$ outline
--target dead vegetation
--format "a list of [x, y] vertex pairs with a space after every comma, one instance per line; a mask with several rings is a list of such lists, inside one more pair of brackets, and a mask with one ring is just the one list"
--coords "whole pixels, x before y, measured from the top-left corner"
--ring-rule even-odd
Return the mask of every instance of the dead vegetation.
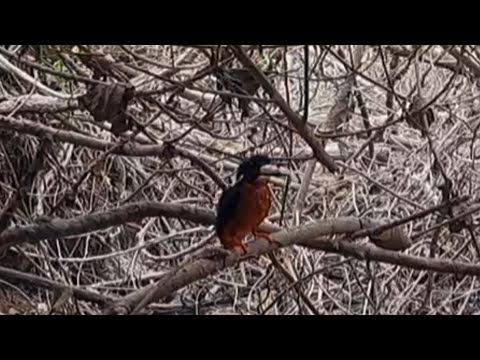
[[[194, 314], [480, 314], [478, 215], [478, 155], [480, 47], [474, 46], [175, 46], [107, 46], [9, 45], [0, 48], [0, 313], [77, 314], [119, 313]], [[244, 259], [232, 254], [223, 261], [208, 254], [218, 243], [212, 228], [215, 207], [221, 188], [231, 183], [236, 164], [244, 157], [259, 152], [289, 160], [285, 178], [274, 181], [275, 204], [268, 225], [278, 243], [269, 247], [260, 240], [253, 244], [251, 253], [260, 257]]]

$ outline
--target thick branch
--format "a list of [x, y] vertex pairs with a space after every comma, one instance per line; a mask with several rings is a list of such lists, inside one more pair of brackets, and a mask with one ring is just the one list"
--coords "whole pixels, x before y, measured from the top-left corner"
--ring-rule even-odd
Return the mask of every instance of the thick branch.
[[[69, 100], [54, 97], [35, 94], [30, 95], [22, 95], [10, 98], [8, 98], [0, 103], [0, 114], [8, 114], [17, 109], [17, 113], [31, 112], [40, 113], [55, 113], [78, 109], [79, 107], [78, 101], [73, 99]], [[21, 104], [20, 109], [16, 108]]]
[[152, 202], [142, 202], [124, 206], [104, 212], [99, 212], [77, 217], [70, 219], [54, 219], [49, 222], [43, 222], [38, 224], [7, 229], [4, 233], [0, 235], [0, 249], [27, 242], [31, 243], [46, 240], [78, 235], [100, 230], [130, 222], [134, 222], [148, 217], [163, 216], [183, 219], [192, 221], [203, 224], [212, 224], [214, 217], [213, 213], [207, 210], [183, 205], [158, 203]]
[[[466, 275], [480, 275], [480, 266], [446, 260], [430, 259], [402, 254], [370, 246], [364, 246], [343, 241], [334, 242], [321, 238], [328, 235], [341, 234], [348, 236], [356, 231], [377, 227], [382, 224], [377, 221], [362, 219], [362, 222], [353, 216], [319, 221], [292, 229], [280, 231], [279, 227], [268, 224], [262, 225], [262, 230], [273, 232], [274, 243], [270, 244], [260, 239], [250, 244], [248, 256], [260, 256], [281, 247], [296, 245], [337, 253], [361, 259], [375, 260], [417, 269]], [[1, 247], [27, 242], [36, 242], [46, 239], [77, 235], [139, 220], [146, 217], [161, 216], [179, 218], [207, 225], [212, 224], [214, 220], [214, 213], [207, 210], [183, 205], [146, 202], [124, 206], [105, 212], [95, 213], [66, 220], [58, 219], [45, 223], [9, 229], [0, 236]], [[200, 258], [168, 273], [155, 284], [130, 294], [119, 303], [124, 310], [119, 310], [115, 305], [113, 312], [128, 312], [148, 295], [148, 300], [143, 306], [159, 299], [197, 280], [202, 279], [228, 266], [233, 266], [247, 258], [240, 258], [235, 254], [230, 254], [225, 260], [219, 259]], [[411, 241], [397, 228], [376, 237], [395, 237], [397, 245], [403, 242], [406, 249]], [[382, 245], [381, 241], [376, 245]]]
[[[0, 250], [16, 245], [28, 242], [33, 243], [41, 241], [78, 235], [109, 228], [113, 226], [118, 226], [130, 222], [138, 221], [148, 217], [157, 217], [161, 216], [186, 220], [205, 225], [210, 225], [214, 223], [215, 215], [213, 211], [185, 205], [151, 202], [140, 202], [119, 207], [105, 212], [98, 212], [69, 219], [54, 219], [50, 221], [32, 225], [7, 229], [0, 237]], [[383, 224], [377, 221], [363, 219], [361, 221], [354, 217], [345, 217], [336, 219], [321, 221], [329, 227], [324, 234], [340, 234], [345, 233], [350, 234], [356, 231], [381, 225]], [[385, 243], [392, 242], [396, 244], [396, 249], [409, 247], [409, 241], [402, 233], [390, 231]], [[269, 224], [263, 224], [262, 229], [272, 232], [279, 231], [279, 227]], [[381, 240], [378, 245], [382, 245]]]
[[[19, 132], [36, 136], [41, 138], [50, 134], [55, 141], [61, 141], [97, 150], [106, 151], [113, 147], [117, 144], [69, 131], [58, 129], [24, 119], [13, 119], [15, 118], [0, 115], [0, 129], [15, 130]], [[144, 145], [127, 144], [114, 150], [113, 153], [118, 155], [139, 156], [137, 157], [145, 156], [162, 155], [164, 150], [163, 146], [159, 145]]]
[[[312, 248], [346, 255], [361, 259], [375, 260], [408, 267], [420, 270], [432, 270], [445, 273], [453, 273], [467, 275], [480, 275], [480, 266], [450, 261], [417, 257], [385, 250], [372, 246], [359, 245], [341, 241], [336, 242], [320, 239], [322, 235], [344, 232], [348, 234], [355, 227], [351, 218], [344, 218], [319, 221], [306, 226], [278, 232], [272, 235], [274, 242], [270, 243], [259, 239], [249, 244], [248, 255], [240, 257], [237, 253], [231, 253], [224, 258], [198, 258], [169, 272], [155, 283], [130, 294], [125, 297], [106, 310], [106, 314], [123, 314], [136, 313], [149, 304], [159, 300], [184, 287], [196, 281], [206, 278], [227, 267], [231, 267], [251, 257], [256, 257], [266, 254], [279, 248], [296, 244]], [[357, 221], [357, 226], [362, 225]]]
[[8, 279], [10, 280], [29, 284], [47, 289], [56, 291], [71, 290], [73, 294], [73, 296], [80, 300], [83, 300], [99, 304], [104, 306], [113, 301], [113, 299], [109, 297], [87, 290], [70, 286], [34, 275], [7, 268], [0, 267], [0, 278]]
[[[31, 135], [41, 138], [49, 135], [56, 141], [61, 141], [73, 144], [79, 146], [83, 146], [91, 149], [103, 151], [111, 151], [112, 154], [135, 157], [156, 156], [163, 157], [165, 154], [165, 147], [163, 144], [157, 145], [142, 145], [134, 143], [128, 143], [120, 147], [115, 143], [98, 139], [94, 137], [81, 134], [70, 131], [62, 130], [24, 119], [18, 119], [0, 115], [0, 129], [12, 130]], [[206, 162], [214, 161], [216, 159], [207, 154], [192, 152], [184, 148], [175, 145], [175, 152], [179, 155], [189, 159], [196, 158], [200, 159]], [[231, 169], [235, 168], [239, 165], [225, 159], [223, 163], [227, 169]], [[281, 179], [272, 179], [272, 183], [279, 185], [284, 185], [285, 181]], [[290, 185], [295, 189], [299, 188], [299, 184], [292, 181]], [[214, 178], [214, 181], [223, 186], [219, 180]]]

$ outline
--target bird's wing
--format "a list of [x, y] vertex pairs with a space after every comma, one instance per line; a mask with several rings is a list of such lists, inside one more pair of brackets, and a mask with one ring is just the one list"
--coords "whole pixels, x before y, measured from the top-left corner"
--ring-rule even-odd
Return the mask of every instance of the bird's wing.
[[217, 230], [220, 229], [227, 224], [230, 220], [234, 218], [236, 214], [240, 200], [240, 189], [236, 185], [225, 190], [224, 191], [221, 196], [218, 203], [217, 208], [216, 226]]

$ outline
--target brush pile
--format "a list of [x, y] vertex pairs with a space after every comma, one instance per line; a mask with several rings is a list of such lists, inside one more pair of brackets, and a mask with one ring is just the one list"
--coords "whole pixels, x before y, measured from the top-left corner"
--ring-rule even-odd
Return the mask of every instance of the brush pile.
[[[442, 204], [457, 203], [401, 224], [412, 245], [401, 252], [409, 256], [476, 264], [480, 261], [479, 218], [480, 154], [478, 132], [480, 125], [480, 46], [226, 46], [156, 46], [11, 45], [0, 48], [0, 314], [99, 314], [111, 300], [120, 299], [151, 284], [207, 246], [219, 246], [212, 224], [178, 213], [159, 216], [128, 217], [112, 226], [90, 228], [82, 217], [144, 202], [165, 204], [214, 211], [223, 186], [232, 184], [237, 164], [248, 155], [262, 153], [286, 160], [288, 177], [277, 179], [273, 186], [275, 199], [269, 222], [286, 229], [323, 219], [343, 217], [368, 218], [390, 223]], [[143, 308], [142, 313], [171, 314], [480, 314], [480, 287], [475, 276], [419, 270], [409, 266], [352, 257], [334, 252], [294, 246], [273, 252], [284, 273], [266, 256], [249, 260], [192, 283]], [[314, 157], [312, 148], [268, 89], [257, 82], [236, 52], [241, 50], [336, 164], [335, 174]], [[52, 232], [56, 221], [80, 218], [75, 230], [63, 229], [61, 234], [36, 237], [32, 231], [17, 241], [9, 235], [26, 226], [44, 226]], [[366, 236], [354, 240], [357, 245], [375, 246]]]

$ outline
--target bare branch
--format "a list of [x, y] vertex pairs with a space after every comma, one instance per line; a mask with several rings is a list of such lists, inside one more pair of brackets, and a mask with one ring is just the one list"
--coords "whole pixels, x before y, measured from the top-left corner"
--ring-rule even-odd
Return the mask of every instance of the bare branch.
[[0, 278], [7, 279], [14, 281], [25, 283], [55, 291], [62, 290], [60, 291], [68, 290], [72, 291], [73, 295], [78, 299], [96, 303], [100, 305], [105, 306], [112, 302], [114, 299], [108, 296], [102, 295], [98, 293], [77, 287], [70, 286], [35, 275], [26, 273], [12, 269], [0, 267]]
[[[61, 130], [38, 123], [24, 119], [16, 119], [11, 117], [0, 115], [0, 129], [13, 130], [38, 137], [50, 136], [57, 141], [61, 141], [96, 150], [107, 151], [111, 150], [112, 154], [135, 157], [156, 156], [164, 157], [165, 153], [165, 144], [157, 145], [141, 145], [134, 143], [128, 143], [122, 146], [118, 146], [118, 144], [77, 133], [71, 131]], [[206, 161], [210, 161], [214, 158], [206, 154], [202, 154], [194, 153], [186, 149], [179, 146], [175, 146], [175, 153], [188, 159], [197, 158]], [[238, 165], [229, 161], [225, 161], [225, 167], [232, 169]], [[280, 179], [271, 179], [274, 184], [284, 184], [284, 181]], [[221, 186], [224, 181], [216, 177], [215, 182]], [[298, 183], [292, 181], [291, 186], [295, 188], [299, 187]], [[205, 170], [204, 163], [201, 167]], [[201, 164], [196, 160], [197, 165]]]
[[54, 113], [74, 110], [79, 108], [78, 100], [67, 100], [54, 97], [36, 94], [30, 95], [23, 95], [11, 98], [0, 102], [0, 114], [8, 114], [17, 108], [20, 103], [22, 105], [17, 111], [17, 113], [31, 112], [40, 113]]
[[232, 46], [232, 48], [240, 62], [248, 69], [250, 70], [252, 74], [265, 90], [276, 102], [292, 125], [309, 145], [312, 149], [315, 156], [318, 160], [332, 172], [336, 172], [337, 168], [334, 162], [304, 123], [302, 119], [295, 113], [285, 101], [279, 92], [270, 83], [268, 79], [248, 57], [240, 46]]
[[14, 74], [18, 76], [25, 81], [29, 82], [36, 87], [42, 92], [49, 95], [62, 99], [69, 99], [77, 97], [78, 95], [73, 96], [53, 90], [43, 84], [12, 64], [2, 55], [0, 55], [0, 68], [10, 73]]
[[320, 236], [335, 233], [347, 233], [355, 227], [361, 227], [360, 223], [356, 222], [351, 218], [343, 218], [315, 222], [306, 226], [278, 232], [272, 235], [274, 242], [270, 243], [261, 240], [257, 240], [249, 244], [249, 253], [242, 257], [237, 253], [231, 253], [223, 259], [201, 258], [194, 260], [167, 273], [156, 283], [141, 289], [128, 295], [106, 310], [106, 314], [121, 314], [136, 313], [149, 304], [165, 297], [191, 283], [210, 276], [226, 267], [231, 267], [252, 257], [258, 257], [281, 247], [296, 245], [301, 245], [320, 250], [335, 252], [364, 260], [369, 259], [408, 267], [419, 270], [430, 270], [447, 273], [453, 273], [465, 275], [480, 275], [480, 266], [446, 260], [430, 259], [407, 255], [370, 246], [357, 245], [346, 242], [334, 242], [318, 238]]
[[124, 224], [130, 222], [135, 222], [147, 217], [162, 216], [167, 216], [179, 218], [196, 222], [202, 224], [212, 224], [214, 217], [213, 213], [204, 209], [181, 205], [150, 202], [143, 202], [123, 206], [106, 212], [99, 212], [86, 215], [67, 220], [57, 218], [47, 222], [43, 222], [39, 224], [7, 229], [4, 233], [0, 235], [0, 249], [27, 242], [37, 242], [43, 240], [53, 239], [82, 234]]

